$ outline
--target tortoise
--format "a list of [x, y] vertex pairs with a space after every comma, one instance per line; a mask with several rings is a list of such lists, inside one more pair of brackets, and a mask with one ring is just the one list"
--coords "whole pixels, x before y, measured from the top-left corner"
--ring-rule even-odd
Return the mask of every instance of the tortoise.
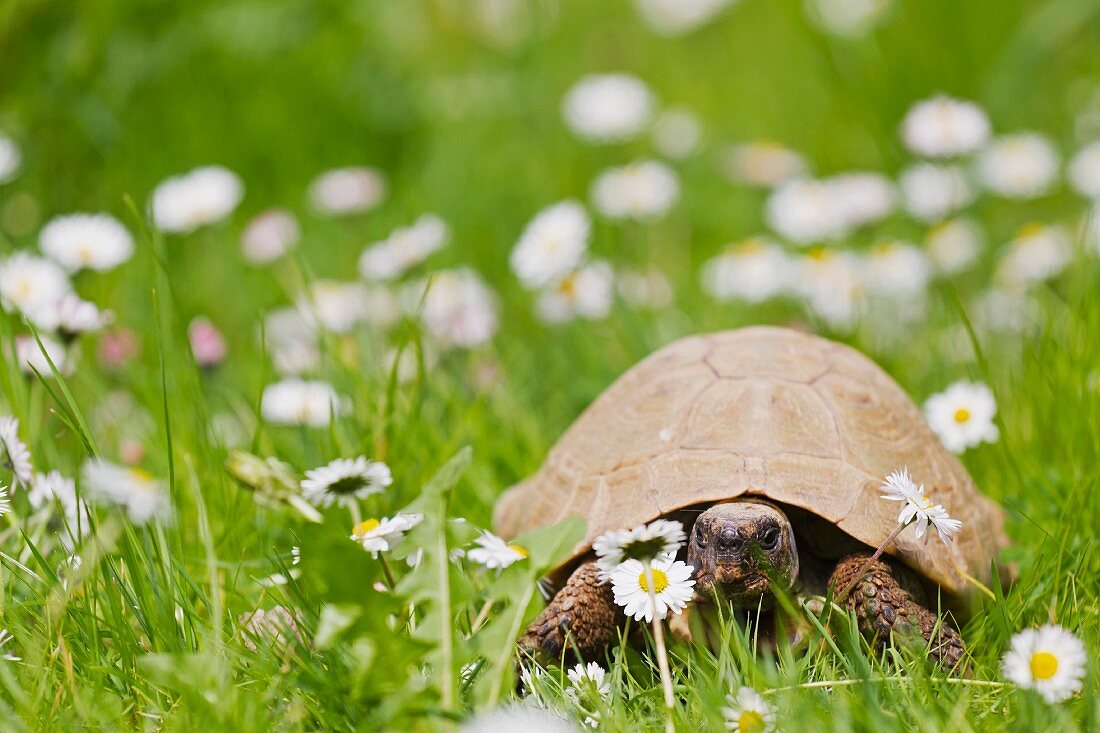
[[[552, 599], [519, 641], [522, 648], [542, 658], [602, 658], [625, 620], [593, 560], [592, 543], [601, 534], [663, 518], [683, 521], [688, 539], [680, 556], [693, 566], [697, 604], [723, 598], [737, 610], [767, 609], [777, 593], [824, 594], [829, 587], [853, 590], [840, 600], [855, 615], [860, 632], [878, 649], [896, 636], [919, 634], [936, 660], [954, 667], [965, 651], [957, 630], [930, 609], [936, 599], [963, 621], [971, 610], [974, 582], [988, 580], [993, 560], [1006, 543], [1002, 508], [980, 493], [960, 461], [943, 447], [905, 391], [870, 359], [848, 346], [795, 330], [773, 327], [753, 327], [685, 338], [662, 348], [629, 370], [592, 403], [558, 441], [537, 473], [503, 493], [494, 511], [494, 529], [505, 538], [577, 515], [587, 520], [587, 536], [546, 580]], [[912, 529], [901, 533], [878, 561], [868, 565], [872, 553], [897, 526], [896, 503], [879, 500], [883, 477], [905, 466], [963, 526], [952, 544], [916, 539]]]

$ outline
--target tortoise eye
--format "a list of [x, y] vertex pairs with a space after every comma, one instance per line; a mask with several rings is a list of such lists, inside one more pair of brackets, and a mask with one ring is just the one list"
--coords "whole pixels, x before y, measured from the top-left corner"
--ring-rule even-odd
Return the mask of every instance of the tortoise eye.
[[779, 530], [773, 527], [766, 530], [762, 538], [762, 544], [768, 549], [774, 549], [778, 544], [780, 536]]
[[701, 530], [698, 526], [693, 530], [693, 535], [696, 545], [700, 548], [706, 548], [706, 542], [705, 538]]

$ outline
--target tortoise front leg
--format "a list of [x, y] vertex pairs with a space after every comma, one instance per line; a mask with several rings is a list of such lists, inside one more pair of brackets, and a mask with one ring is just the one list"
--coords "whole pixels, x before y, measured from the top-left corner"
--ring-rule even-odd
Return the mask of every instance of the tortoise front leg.
[[553, 662], [565, 659], [570, 660], [577, 656], [584, 661], [602, 660], [610, 646], [617, 641], [617, 630], [626, 623], [621, 608], [614, 603], [611, 583], [601, 583], [597, 563], [589, 562], [578, 567], [571, 575], [566, 584], [551, 600], [546, 608], [529, 626], [519, 641], [520, 650], [542, 662]]
[[[957, 667], [964, 653], [964, 645], [959, 633], [944, 620], [937, 629], [937, 615], [911, 596], [902, 583], [899, 572], [881, 558], [870, 565], [845, 599], [839, 599], [844, 606], [855, 614], [861, 634], [881, 651], [893, 637], [921, 637], [928, 646], [933, 659], [948, 669]], [[870, 553], [861, 553], [848, 556], [839, 561], [830, 579], [830, 588], [837, 594], [852, 585], [860, 571], [871, 557]]]

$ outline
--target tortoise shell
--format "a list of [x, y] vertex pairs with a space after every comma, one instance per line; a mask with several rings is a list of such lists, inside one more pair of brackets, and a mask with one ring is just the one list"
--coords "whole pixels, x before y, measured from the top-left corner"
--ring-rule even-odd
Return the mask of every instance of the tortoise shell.
[[960, 461], [944, 448], [910, 398], [882, 369], [856, 350], [826, 339], [783, 328], [754, 327], [676, 340], [629, 370], [592, 403], [559, 440], [538, 472], [505, 493], [496, 506], [494, 528], [505, 538], [577, 515], [587, 521], [587, 536], [561, 568], [569, 567], [590, 550], [592, 541], [605, 531], [632, 527], [688, 507], [753, 495], [815, 514], [859, 542], [876, 548], [896, 526], [899, 504], [882, 500], [880, 487], [886, 474], [903, 467], [963, 526], [952, 545], [916, 539], [912, 528], [901, 533], [888, 552], [939, 586], [953, 602], [968, 596], [968, 577], [988, 580], [992, 559], [1006, 543], [1001, 507], [980, 493]]

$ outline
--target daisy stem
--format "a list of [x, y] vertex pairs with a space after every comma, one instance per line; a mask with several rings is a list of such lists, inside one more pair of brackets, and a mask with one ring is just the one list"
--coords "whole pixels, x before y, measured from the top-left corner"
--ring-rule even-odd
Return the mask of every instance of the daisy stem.
[[396, 582], [383, 553], [380, 552], [378, 556], [389, 590], [394, 590], [396, 586]]
[[859, 570], [853, 580], [838, 594], [836, 599], [838, 603], [842, 603], [863, 577], [872, 564], [877, 561], [884, 551], [899, 535], [908, 525], [908, 523], [899, 523], [897, 527], [891, 532]]
[[359, 525], [362, 521], [361, 513], [359, 505], [357, 501], [354, 501], [347, 505], [352, 518], [353, 527]]
[[674, 707], [674, 698], [672, 682], [668, 663], [667, 652], [661, 618], [656, 614], [657, 603], [651, 563], [646, 563], [645, 568], [646, 583], [654, 616], [651, 623], [657, 655], [658, 666], [663, 688], [666, 711], [665, 724], [666, 733], [674, 733], [675, 729], [672, 718], [672, 711]]

